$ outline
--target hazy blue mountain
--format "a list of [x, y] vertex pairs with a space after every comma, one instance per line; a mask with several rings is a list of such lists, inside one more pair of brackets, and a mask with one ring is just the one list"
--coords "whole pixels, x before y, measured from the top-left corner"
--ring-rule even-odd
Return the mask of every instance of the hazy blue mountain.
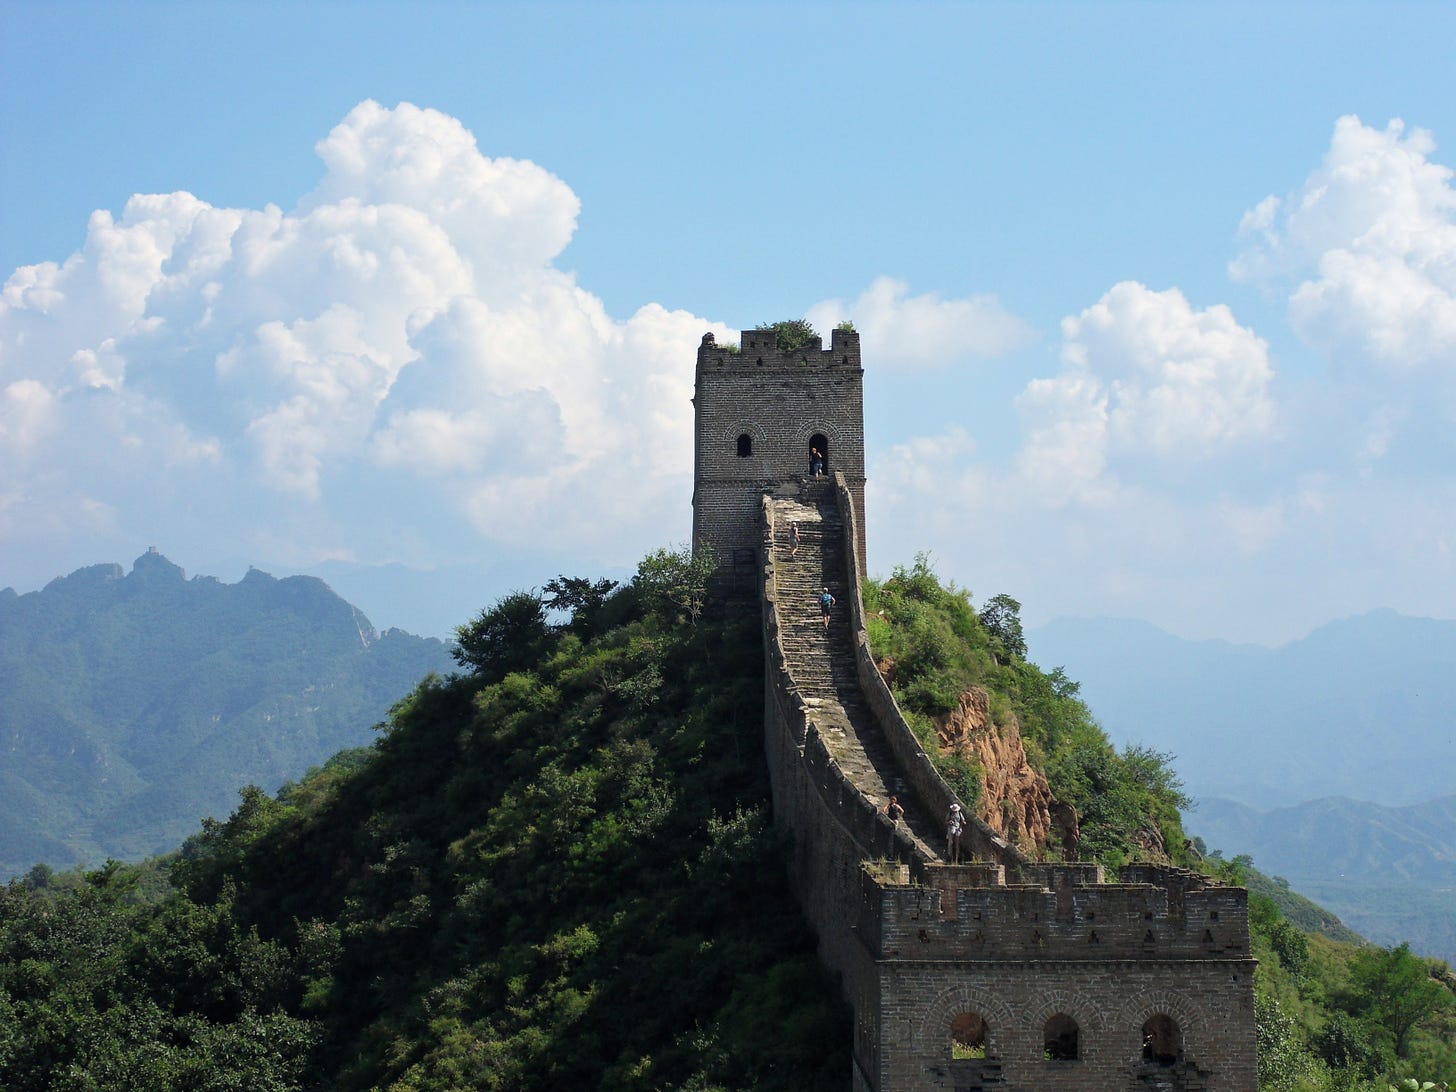
[[1194, 798], [1225, 798], [1267, 809], [1336, 795], [1403, 806], [1447, 795], [1456, 787], [1456, 622], [1402, 616], [1392, 611], [1379, 611], [1322, 626], [1305, 638], [1274, 649], [1216, 641], [1184, 641], [1146, 623], [1104, 619], [1060, 620], [1027, 633], [1032, 659], [1046, 667], [1061, 665], [1083, 684], [1083, 695], [1113, 740], [1148, 744], [1177, 756], [1176, 766]]
[[343, 748], [368, 743], [372, 725], [425, 674], [454, 667], [444, 643], [391, 630], [379, 635], [365, 616], [313, 577], [274, 578], [255, 569], [234, 585], [186, 574], [160, 554], [149, 551], [127, 573], [116, 564], [88, 566], [31, 593], [0, 592], [0, 875], [10, 876], [40, 861], [59, 867], [116, 857], [135, 858], [176, 847], [204, 815], [230, 813], [241, 786], [254, 782], [271, 791]]
[[1387, 945], [1409, 940], [1418, 952], [1456, 962], [1456, 803], [1455, 794], [1421, 804], [1396, 808], [1341, 798], [1327, 798], [1263, 812], [1229, 800], [1205, 799], [1187, 821], [1187, 829], [1227, 856], [1249, 853], [1262, 871], [1286, 877], [1295, 888], [1319, 902], [1368, 939]]
[[[481, 608], [511, 592], [540, 585], [546, 572], [577, 573], [579, 562], [544, 549], [527, 557], [506, 557], [478, 563], [468, 562], [424, 570], [399, 564], [366, 565], [340, 559], [318, 563], [297, 574], [321, 578], [338, 594], [362, 610], [378, 625], [401, 628], [412, 633], [448, 639]], [[204, 567], [213, 572], [242, 573], [247, 567], [246, 560], [235, 558], [209, 559]], [[605, 577], [626, 582], [634, 573], [633, 567], [589, 568], [593, 578]], [[297, 571], [284, 564], [259, 563], [273, 573], [287, 573]]]

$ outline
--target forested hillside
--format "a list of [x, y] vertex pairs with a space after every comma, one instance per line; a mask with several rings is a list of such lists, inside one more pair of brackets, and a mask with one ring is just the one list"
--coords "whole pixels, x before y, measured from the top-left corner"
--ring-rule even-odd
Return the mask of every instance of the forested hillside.
[[783, 848], [769, 821], [762, 749], [762, 649], [753, 618], [689, 619], [680, 603], [699, 603], [686, 558], [661, 554], [614, 597], [589, 580], [561, 585], [571, 621], [556, 630], [536, 595], [508, 596], [461, 633], [461, 674], [429, 678], [396, 707], [372, 748], [349, 753], [275, 797], [251, 790], [229, 820], [209, 823], [168, 864], [175, 889], [154, 901], [133, 901], [131, 867], [93, 872], [71, 892], [50, 881], [11, 884], [0, 905], [0, 1086], [12, 1090], [75, 1088], [322, 1089], [842, 1089], [847, 1082], [850, 1027], [787, 888]]
[[[762, 652], [755, 611], [727, 610], [705, 598], [703, 566], [684, 553], [655, 553], [626, 587], [567, 577], [502, 599], [460, 630], [456, 674], [429, 677], [396, 706], [372, 746], [348, 752], [274, 796], [250, 789], [230, 819], [209, 822], [166, 861], [54, 876], [40, 870], [0, 891], [0, 1086], [17, 1092], [63, 1088], [323, 1090], [593, 1089], [802, 1090], [845, 1088], [852, 1029], [786, 885], [786, 846], [772, 828], [762, 747]], [[1057, 794], [1084, 809], [1082, 851], [1114, 865], [1147, 853], [1150, 826], [1180, 855], [1176, 778], [1156, 754], [1113, 750], [1063, 675], [1026, 663], [1013, 601], [997, 596], [976, 612], [965, 592], [941, 586], [924, 563], [866, 591], [913, 719], [928, 718], [966, 681], [992, 690], [999, 716], [1015, 716]], [[1448, 987], [1406, 951], [1366, 950], [1309, 937], [1261, 899], [1254, 900], [1263, 1089], [1386, 1090], [1375, 1074], [1444, 1073], [1451, 1061]], [[1245, 863], [1213, 860], [1206, 865], [1237, 881]], [[947, 766], [969, 786], [971, 770]]]
[[273, 789], [344, 748], [369, 742], [371, 726], [424, 675], [450, 665], [446, 644], [393, 631], [378, 635], [365, 617], [314, 578], [277, 579], [254, 569], [236, 585], [186, 574], [159, 553], [147, 552], [125, 573], [118, 564], [87, 567], [29, 594], [0, 593], [0, 877], [14, 875], [41, 861], [62, 868], [112, 857], [136, 859], [173, 848], [208, 814], [230, 809], [240, 786], [255, 783]]

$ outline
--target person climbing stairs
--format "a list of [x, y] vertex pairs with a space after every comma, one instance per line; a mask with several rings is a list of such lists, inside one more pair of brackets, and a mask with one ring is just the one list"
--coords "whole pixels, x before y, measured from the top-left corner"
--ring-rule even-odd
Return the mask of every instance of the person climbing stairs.
[[[798, 498], [775, 498], [773, 561], [777, 597], [778, 627], [789, 672], [831, 754], [854, 784], [883, 811], [893, 793], [905, 810], [903, 825], [912, 840], [931, 860], [940, 860], [945, 838], [939, 818], [927, 814], [900, 780], [897, 762], [861, 692], [855, 662], [855, 638], [848, 601], [857, 591], [849, 585], [844, 526], [831, 483], [806, 483]], [[826, 628], [819, 599], [826, 589], [835, 598]], [[791, 525], [798, 522], [798, 548], [791, 541]]]

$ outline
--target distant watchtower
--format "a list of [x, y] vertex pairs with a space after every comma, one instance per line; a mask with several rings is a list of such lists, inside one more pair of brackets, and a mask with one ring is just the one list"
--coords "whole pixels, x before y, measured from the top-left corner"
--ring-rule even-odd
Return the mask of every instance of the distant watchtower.
[[825, 480], [842, 473], [853, 499], [858, 533], [856, 548], [861, 572], [866, 571], [865, 542], [863, 388], [859, 333], [837, 328], [827, 350], [819, 336], [793, 352], [780, 350], [773, 330], [743, 331], [739, 350], [717, 345], [713, 334], [706, 333], [698, 350], [695, 387], [695, 468], [693, 506], [693, 542], [712, 545], [725, 571], [754, 561], [761, 538], [758, 526], [762, 494], [815, 490], [811, 460], [816, 449], [824, 459]]

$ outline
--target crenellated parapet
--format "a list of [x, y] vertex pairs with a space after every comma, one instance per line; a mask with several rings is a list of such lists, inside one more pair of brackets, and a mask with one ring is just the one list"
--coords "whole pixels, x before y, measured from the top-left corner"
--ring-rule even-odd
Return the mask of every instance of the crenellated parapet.
[[985, 866], [987, 875], [961, 877], [955, 886], [887, 882], [867, 867], [861, 878], [862, 901], [858, 920], [861, 938], [878, 959], [953, 960], [962, 961], [1081, 960], [1160, 961], [1249, 957], [1247, 890], [1213, 885], [1181, 892], [1181, 897], [1170, 897], [1170, 888], [1154, 883], [1082, 883], [1053, 865], [1046, 884], [1007, 884], [995, 882], [999, 866]]
[[736, 369], [739, 376], [750, 376], [760, 371], [783, 371], [798, 375], [806, 369], [833, 371], [861, 370], [860, 337], [856, 330], [837, 329], [831, 332], [831, 344], [826, 350], [821, 336], [814, 336], [798, 349], [786, 350], [779, 348], [777, 334], [772, 330], [744, 330], [737, 345], [719, 345], [711, 332], [704, 334], [698, 351], [698, 367], [700, 374], [705, 368]]

